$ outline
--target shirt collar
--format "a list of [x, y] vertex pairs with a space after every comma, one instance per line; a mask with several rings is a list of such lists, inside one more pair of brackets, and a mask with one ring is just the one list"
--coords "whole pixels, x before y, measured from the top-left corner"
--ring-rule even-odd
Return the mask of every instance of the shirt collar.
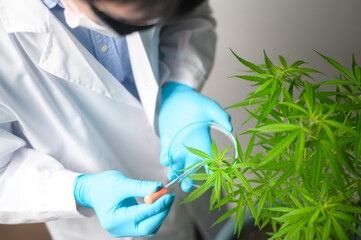
[[54, 8], [57, 4], [58, 5], [64, 8], [64, 7], [61, 1], [59, 0], [41, 0], [44, 4], [46, 6], [50, 9]]

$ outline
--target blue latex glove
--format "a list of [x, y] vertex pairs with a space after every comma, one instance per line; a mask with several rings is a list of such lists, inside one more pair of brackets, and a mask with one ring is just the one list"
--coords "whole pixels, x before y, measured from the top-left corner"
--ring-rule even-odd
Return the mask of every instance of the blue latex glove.
[[[168, 82], [163, 88], [161, 93], [162, 97], [162, 102], [160, 106], [158, 128], [159, 127], [161, 149], [160, 158], [161, 165], [169, 166], [168, 155], [170, 144], [174, 136], [182, 129], [190, 124], [205, 121], [218, 123], [228, 130], [232, 132], [232, 127], [229, 114], [224, 111], [216, 102], [200, 94], [190, 87], [186, 85], [174, 82]], [[211, 139], [209, 129], [204, 127], [198, 129], [185, 137], [183, 144], [187, 146], [199, 149], [211, 155]], [[177, 146], [175, 151], [172, 152], [172, 159], [176, 162], [173, 166], [174, 169], [181, 170], [201, 160], [192, 154], [183, 146]], [[187, 192], [191, 190], [192, 186], [188, 183], [193, 181], [187, 178], [187, 183], [183, 181], [181, 186], [183, 191]], [[170, 169], [167, 176], [170, 181], [177, 176]]]
[[130, 179], [118, 171], [107, 171], [99, 174], [79, 175], [74, 182], [74, 195], [77, 202], [84, 207], [93, 208], [96, 213], [103, 228], [107, 231], [114, 237], [137, 237], [152, 236], [156, 234], [169, 212], [174, 199], [174, 195], [166, 195], [160, 198], [151, 205], [144, 204], [138, 205], [134, 197], [143, 197], [160, 189], [163, 185], [158, 182], [149, 182]]

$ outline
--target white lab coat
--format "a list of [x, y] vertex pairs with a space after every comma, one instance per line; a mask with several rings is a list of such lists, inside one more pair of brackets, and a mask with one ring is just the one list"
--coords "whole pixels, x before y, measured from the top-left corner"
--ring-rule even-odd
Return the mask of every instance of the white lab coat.
[[[182, 21], [161, 27], [156, 27], [141, 33], [135, 33], [127, 37], [131, 63], [141, 102], [134, 98], [66, 29], [39, 0], [0, 0], [0, 223], [11, 224], [33, 222], [46, 222], [53, 238], [58, 240], [85, 239], [89, 240], [112, 239], [100, 226], [96, 217], [84, 209], [77, 209], [73, 195], [73, 180], [81, 173], [95, 173], [111, 169], [119, 170], [130, 178], [166, 182], [166, 173], [168, 169], [159, 164], [159, 140], [156, 134], [157, 119], [156, 114], [159, 103], [159, 88], [168, 81], [175, 81], [187, 84], [199, 90], [212, 67], [215, 41], [214, 22], [210, 16], [209, 4], [204, 4], [193, 15]], [[196, 222], [204, 234], [211, 238], [216, 230], [208, 230], [209, 226], [218, 216], [209, 216], [207, 211], [209, 198], [191, 204], [174, 207], [155, 239], [192, 239], [192, 223]], [[183, 200], [182, 192], [177, 192], [177, 200]]]

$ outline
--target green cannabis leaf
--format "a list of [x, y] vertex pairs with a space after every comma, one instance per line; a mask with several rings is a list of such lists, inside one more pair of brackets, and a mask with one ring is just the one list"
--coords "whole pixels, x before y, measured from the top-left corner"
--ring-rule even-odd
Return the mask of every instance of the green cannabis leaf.
[[[340, 77], [319, 83], [313, 83], [316, 74], [324, 74], [314, 69], [302, 67], [306, 62], [299, 60], [289, 64], [284, 57], [278, 55], [279, 65], [275, 64], [264, 51], [264, 64], [258, 65], [244, 59], [231, 50], [233, 54], [242, 65], [248, 68], [251, 75], [239, 75], [231, 77], [254, 83], [258, 88], [241, 102], [227, 108], [243, 108], [249, 113], [249, 117], [243, 124], [252, 119], [256, 120], [256, 126], [239, 135], [252, 134], [244, 153], [237, 137], [238, 158], [231, 161], [225, 157], [228, 150], [218, 149], [216, 143], [212, 143], [211, 149], [213, 157], [197, 149], [187, 148], [190, 152], [204, 159], [200, 164], [207, 165], [209, 172], [193, 174], [190, 178], [204, 182], [201, 186], [192, 192], [182, 203], [195, 200], [208, 190], [212, 189], [210, 204], [210, 212], [232, 202], [233, 207], [215, 222], [213, 226], [232, 216], [236, 217], [235, 234], [240, 234], [247, 210], [251, 212], [257, 226], [261, 229], [268, 225], [272, 227], [274, 233], [269, 233], [271, 239], [354, 239], [360, 234], [361, 218], [361, 68], [352, 55], [352, 67], [351, 71], [333, 59], [315, 51], [320, 56], [341, 73]], [[328, 85], [328, 91], [319, 87]], [[262, 147], [262, 151], [256, 151], [256, 147]], [[335, 90], [329, 90], [334, 85]], [[299, 93], [297, 98], [295, 92]]]

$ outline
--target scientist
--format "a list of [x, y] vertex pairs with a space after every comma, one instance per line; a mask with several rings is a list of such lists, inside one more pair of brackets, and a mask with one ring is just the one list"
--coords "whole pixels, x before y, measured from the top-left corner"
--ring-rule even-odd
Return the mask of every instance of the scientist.
[[[173, 136], [182, 128], [192, 123], [203, 121], [214, 121], [231, 130], [230, 117], [218, 104], [198, 93], [208, 75], [213, 63], [215, 42], [214, 21], [210, 16], [210, 10], [207, 1], [192, 0], [0, 0], [0, 223], [11, 224], [37, 222], [45, 222], [54, 240], [84, 239], [89, 240], [103, 240], [124, 237], [129, 239], [152, 236], [156, 239], [189, 240], [196, 239], [195, 228], [205, 240], [214, 238], [216, 229], [209, 229], [210, 224], [219, 216], [208, 215], [207, 198], [191, 204], [172, 206], [175, 196], [169, 193], [150, 205], [137, 203], [136, 198], [142, 198], [162, 187], [162, 183], [175, 177], [163, 166], [168, 166], [168, 149]], [[209, 152], [210, 144], [209, 129], [201, 129], [185, 139], [186, 143]], [[184, 150], [174, 152], [174, 158], [180, 159], [178, 168], [184, 168], [198, 160]], [[190, 190], [191, 186], [184, 183], [175, 195], [180, 195]]]

